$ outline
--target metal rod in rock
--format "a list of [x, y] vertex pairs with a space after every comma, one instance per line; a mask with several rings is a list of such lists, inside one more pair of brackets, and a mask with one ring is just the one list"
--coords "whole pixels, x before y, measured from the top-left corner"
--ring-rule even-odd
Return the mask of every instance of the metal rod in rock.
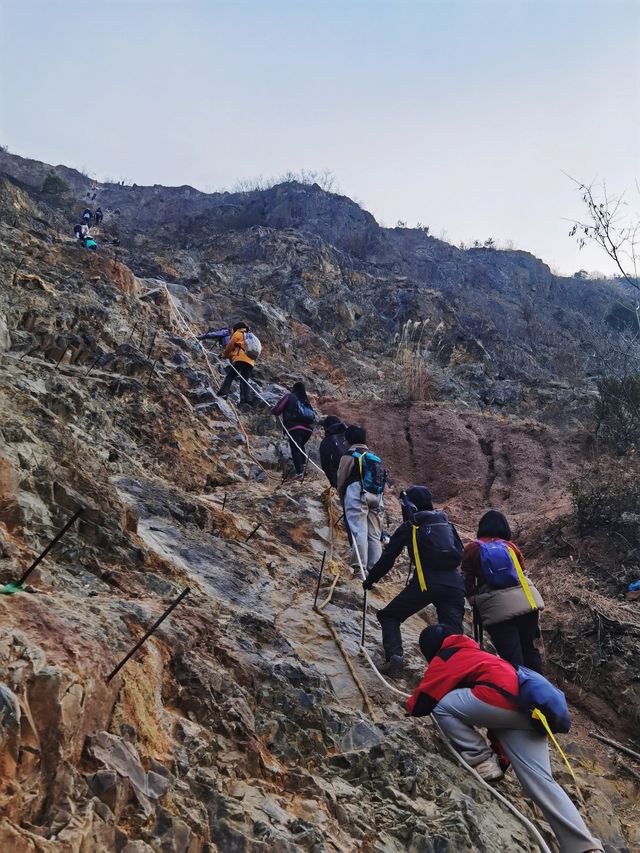
[[127, 654], [107, 677], [106, 681], [109, 683], [113, 678], [127, 662], [146, 641], [157, 629], [160, 625], [186, 596], [190, 593], [190, 588], [186, 587], [180, 594], [148, 630], [144, 635]]
[[128, 336], [127, 340], [131, 340], [132, 339], [135, 332], [139, 323], [139, 321], [136, 321], [129, 336]]
[[56, 370], [57, 370], [61, 363], [69, 348], [69, 345], [66, 345], [59, 359], [56, 364], [55, 369]]
[[22, 585], [39, 564], [47, 555], [55, 545], [64, 535], [67, 531], [74, 523], [81, 514], [85, 511], [85, 507], [81, 506], [73, 515], [69, 521], [65, 525], [56, 535], [52, 541], [47, 546], [44, 550], [35, 560], [17, 582], [17, 586]]
[[263, 524], [264, 523], [260, 522], [256, 526], [247, 537], [245, 541], [249, 541]]
[[361, 637], [361, 645], [363, 648], [365, 643], [366, 621], [367, 599], [367, 590], [365, 590], [363, 600], [362, 626]]
[[154, 373], [157, 362], [157, 359], [154, 361], [151, 369], [146, 383], [146, 387], [149, 387], [149, 384]]
[[313, 605], [313, 609], [315, 609], [320, 588], [326, 556], [326, 549], [323, 552], [319, 574], [317, 583]]
[[227, 493], [225, 493], [223, 499], [222, 504], [221, 511], [224, 511], [226, 503], [227, 497]]
[[139, 347], [142, 348], [142, 345], [146, 335], [146, 331], [143, 327], [142, 332], [139, 342]]
[[99, 361], [100, 355], [96, 355], [96, 356], [88, 370], [86, 371], [85, 376], [89, 376], [93, 369]]
[[150, 345], [147, 352], [147, 358], [151, 358], [150, 357], [154, 348], [157, 334], [157, 329], [153, 334]]

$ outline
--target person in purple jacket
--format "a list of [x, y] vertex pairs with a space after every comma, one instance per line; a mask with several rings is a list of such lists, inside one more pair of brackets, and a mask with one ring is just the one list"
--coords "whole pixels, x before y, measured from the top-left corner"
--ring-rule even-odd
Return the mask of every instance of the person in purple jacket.
[[300, 382], [296, 382], [289, 393], [285, 394], [271, 410], [273, 414], [282, 418], [282, 422], [289, 439], [290, 449], [296, 477], [303, 477], [307, 456], [303, 448], [311, 436], [316, 419], [316, 414], [308, 398], [304, 384]]

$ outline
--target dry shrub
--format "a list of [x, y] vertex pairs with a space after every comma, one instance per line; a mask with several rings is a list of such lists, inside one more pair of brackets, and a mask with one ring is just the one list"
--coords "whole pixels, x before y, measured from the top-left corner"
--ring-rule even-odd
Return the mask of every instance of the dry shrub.
[[609, 377], [598, 380], [600, 397], [596, 405], [596, 414], [598, 421], [598, 434], [605, 444], [617, 452], [622, 453], [637, 446], [640, 441], [640, 374], [626, 374], [621, 378]]
[[409, 320], [402, 327], [394, 360], [395, 374], [397, 380], [396, 397], [408, 402], [432, 401], [434, 396], [434, 386], [433, 379], [428, 369], [427, 362], [428, 347], [424, 337], [428, 321], [415, 321]]

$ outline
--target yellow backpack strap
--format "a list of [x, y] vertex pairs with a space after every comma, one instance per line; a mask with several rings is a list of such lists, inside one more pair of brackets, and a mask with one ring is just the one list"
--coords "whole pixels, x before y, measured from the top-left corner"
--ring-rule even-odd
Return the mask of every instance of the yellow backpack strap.
[[358, 461], [360, 480], [362, 484], [363, 482], [363, 458], [364, 454], [361, 453], [358, 457]]
[[551, 739], [567, 767], [574, 781], [577, 785], [577, 780], [570, 764], [565, 754], [561, 748], [556, 738], [551, 730], [545, 715], [540, 709], [536, 708], [531, 712], [531, 717], [540, 721], [548, 735]]
[[427, 588], [425, 580], [417, 543], [417, 534], [419, 527], [416, 525], [412, 525], [412, 537], [413, 551], [415, 566], [420, 588], [422, 592], [426, 592]]
[[518, 579], [532, 611], [537, 609], [537, 608], [530, 588], [517, 556], [513, 548], [507, 543], [505, 543], [510, 556], [515, 566]]

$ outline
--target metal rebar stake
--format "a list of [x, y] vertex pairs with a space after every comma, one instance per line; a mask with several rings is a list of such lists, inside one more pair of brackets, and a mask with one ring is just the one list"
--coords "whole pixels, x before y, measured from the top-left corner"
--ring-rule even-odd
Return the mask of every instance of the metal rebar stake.
[[249, 541], [262, 525], [262, 521], [256, 525], [256, 526], [247, 537], [245, 541]]
[[40, 563], [47, 555], [55, 545], [64, 535], [77, 519], [85, 510], [85, 506], [81, 506], [47, 546], [44, 550], [36, 559], [16, 583], [17, 586], [21, 586]]
[[157, 629], [160, 625], [177, 606], [190, 592], [190, 588], [186, 587], [178, 597], [164, 612], [156, 621], [152, 626], [127, 654], [107, 677], [106, 681], [108, 684], [120, 670], [135, 653]]
[[313, 609], [315, 609], [320, 588], [326, 556], [326, 550], [323, 551], [320, 569], [315, 594], [313, 605]]

